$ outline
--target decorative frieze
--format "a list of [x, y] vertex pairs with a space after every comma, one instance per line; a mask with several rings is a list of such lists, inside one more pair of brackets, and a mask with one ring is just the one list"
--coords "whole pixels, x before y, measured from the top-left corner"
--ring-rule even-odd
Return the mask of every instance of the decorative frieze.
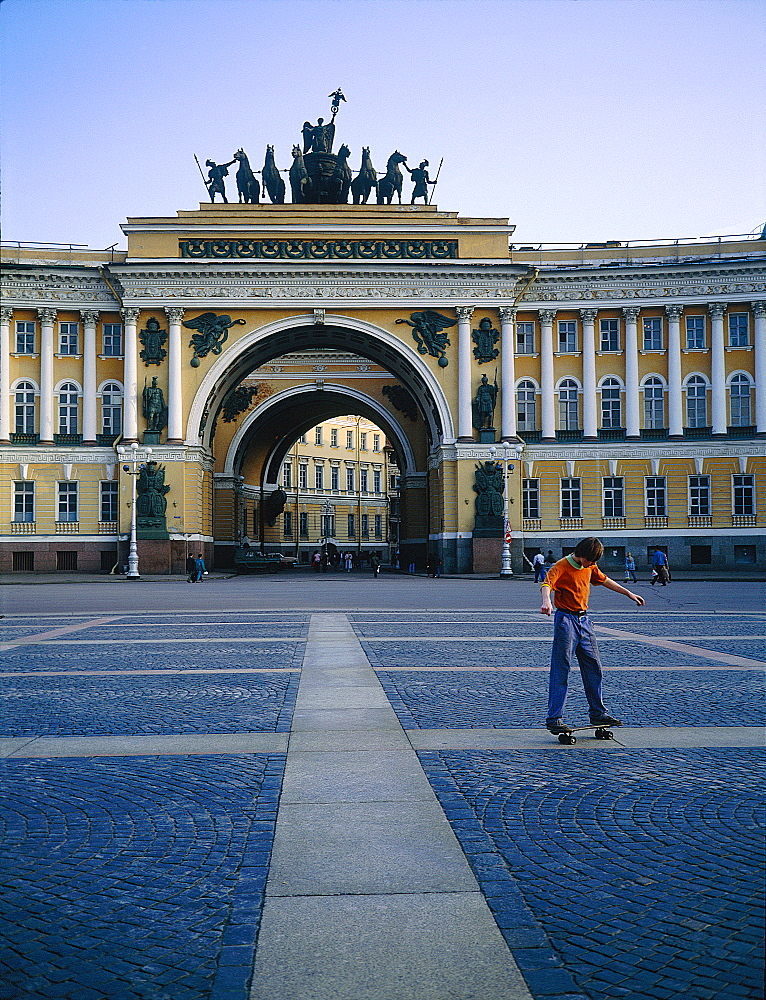
[[179, 241], [180, 256], [184, 258], [204, 258], [304, 259], [318, 260], [335, 259], [356, 259], [363, 260], [386, 259], [431, 259], [440, 260], [458, 258], [458, 242], [454, 240], [360, 240], [325, 239], [256, 240], [250, 239], [214, 240], [189, 239]]

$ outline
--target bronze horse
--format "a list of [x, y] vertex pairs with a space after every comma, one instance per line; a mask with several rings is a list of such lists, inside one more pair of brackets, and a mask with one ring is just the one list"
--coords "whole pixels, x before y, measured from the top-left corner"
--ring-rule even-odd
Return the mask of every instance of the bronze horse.
[[398, 201], [401, 206], [403, 176], [399, 164], [406, 163], [407, 157], [396, 150], [388, 157], [386, 175], [378, 182], [377, 199], [378, 204], [391, 204], [395, 192], [398, 196]]
[[250, 166], [248, 158], [241, 147], [234, 155], [234, 159], [239, 162], [239, 166], [236, 176], [237, 186], [240, 203], [259, 204], [260, 192], [260, 185]]
[[300, 204], [305, 202], [310, 180], [305, 164], [302, 151], [299, 145], [294, 145], [292, 149], [293, 163], [290, 168], [289, 175], [293, 203]]
[[351, 192], [354, 204], [366, 204], [373, 188], [378, 192], [378, 183], [377, 174], [371, 160], [369, 147], [363, 147], [360, 171], [351, 183]]
[[337, 199], [335, 203], [342, 204], [347, 204], [349, 192], [352, 181], [352, 173], [347, 161], [350, 154], [350, 150], [344, 143], [337, 152], [337, 162], [332, 176], [328, 185], [329, 189], [333, 191]]
[[266, 150], [265, 162], [262, 172], [263, 183], [268, 193], [271, 202], [277, 204], [284, 204], [285, 198], [285, 184], [280, 171], [276, 166], [274, 158], [274, 149], [273, 145], [267, 145]]

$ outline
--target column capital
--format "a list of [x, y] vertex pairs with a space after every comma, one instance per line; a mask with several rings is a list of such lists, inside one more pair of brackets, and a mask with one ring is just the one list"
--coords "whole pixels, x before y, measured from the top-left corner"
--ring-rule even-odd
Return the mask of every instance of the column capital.
[[727, 303], [714, 302], [708, 304], [708, 310], [713, 318], [723, 318], [727, 308]]
[[756, 316], [762, 316], [766, 315], [766, 301], [762, 300], [757, 301], [752, 301], [751, 306], [753, 311]]
[[624, 317], [627, 321], [631, 321], [635, 322], [638, 318], [640, 313], [640, 307], [634, 306], [626, 306], [628, 307], [623, 307], [622, 312]]
[[185, 310], [183, 307], [173, 306], [166, 306], [164, 310], [169, 322], [180, 323], [185, 315]]
[[49, 307], [46, 307], [37, 309], [38, 316], [42, 324], [52, 324], [55, 322], [57, 314], [57, 310]]
[[591, 323], [595, 321], [597, 314], [598, 310], [591, 308], [581, 308], [579, 311], [582, 321]]
[[514, 322], [518, 311], [516, 307], [502, 307], [498, 310], [501, 322]]
[[94, 326], [97, 324], [99, 316], [99, 310], [83, 309], [79, 313], [84, 324]]
[[135, 307], [123, 307], [120, 311], [124, 321], [127, 323], [137, 323], [141, 311]]
[[12, 319], [13, 315], [13, 308], [4, 306], [0, 308], [0, 321], [4, 323], [10, 323]]
[[679, 320], [683, 312], [683, 306], [679, 304], [670, 304], [665, 306], [665, 311], [666, 315], [669, 320]]
[[540, 309], [538, 313], [541, 323], [546, 324], [552, 324], [555, 318], [557, 311], [556, 309]]
[[456, 313], [459, 321], [464, 322], [469, 322], [471, 319], [476, 307], [472, 305], [456, 306]]

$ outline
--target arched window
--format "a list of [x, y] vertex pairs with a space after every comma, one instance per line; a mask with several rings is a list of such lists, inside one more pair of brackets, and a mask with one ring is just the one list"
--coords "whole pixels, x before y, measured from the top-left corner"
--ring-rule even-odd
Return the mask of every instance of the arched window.
[[704, 378], [698, 374], [689, 377], [686, 383], [686, 407], [687, 427], [692, 428], [708, 427], [707, 412], [707, 384]]
[[122, 417], [123, 401], [122, 390], [119, 384], [111, 382], [106, 384], [102, 387], [101, 394], [102, 407], [101, 414], [102, 433], [107, 436], [118, 437], [122, 431]]
[[653, 376], [645, 380], [643, 386], [644, 418], [644, 427], [648, 429], [664, 428], [664, 386], [662, 381], [659, 377]]
[[578, 386], [573, 379], [564, 379], [560, 384], [558, 392], [559, 420], [559, 430], [575, 430], [579, 428]]
[[22, 381], [17, 384], [15, 391], [15, 434], [35, 434], [35, 401], [36, 393], [34, 384], [28, 381]]
[[601, 427], [606, 428], [618, 428], [622, 427], [621, 416], [621, 384], [616, 378], [605, 378], [601, 384]]
[[741, 373], [733, 376], [730, 381], [730, 426], [751, 426], [751, 384], [747, 375]]
[[78, 433], [79, 397], [79, 393], [77, 385], [71, 382], [66, 382], [61, 384], [58, 391], [58, 433], [64, 435], [73, 435]]
[[517, 391], [517, 426], [519, 431], [530, 431], [536, 429], [536, 391], [534, 383], [529, 380], [523, 380], [518, 384]]

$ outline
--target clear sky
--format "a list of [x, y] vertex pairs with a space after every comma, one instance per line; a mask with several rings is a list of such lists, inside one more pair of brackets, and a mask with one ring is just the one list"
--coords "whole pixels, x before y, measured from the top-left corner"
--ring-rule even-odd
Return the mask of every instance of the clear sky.
[[[226, 161], [242, 145], [256, 168], [262, 166], [266, 143], [275, 145], [278, 165], [287, 168], [303, 122], [329, 116], [329, 94], [340, 85], [347, 98], [336, 119], [336, 145], [347, 143], [355, 172], [366, 144], [379, 172], [394, 148], [407, 154], [411, 167], [427, 157], [433, 177], [444, 160], [434, 201], [440, 208], [469, 216], [509, 217], [518, 243], [656, 239], [751, 232], [766, 224], [766, 0], [1, 0], [0, 13], [3, 129], [1, 147], [3, 240], [125, 246], [119, 223], [129, 216], [171, 216], [208, 198], [193, 157]], [[237, 200], [233, 172], [228, 182], [229, 200]]]

